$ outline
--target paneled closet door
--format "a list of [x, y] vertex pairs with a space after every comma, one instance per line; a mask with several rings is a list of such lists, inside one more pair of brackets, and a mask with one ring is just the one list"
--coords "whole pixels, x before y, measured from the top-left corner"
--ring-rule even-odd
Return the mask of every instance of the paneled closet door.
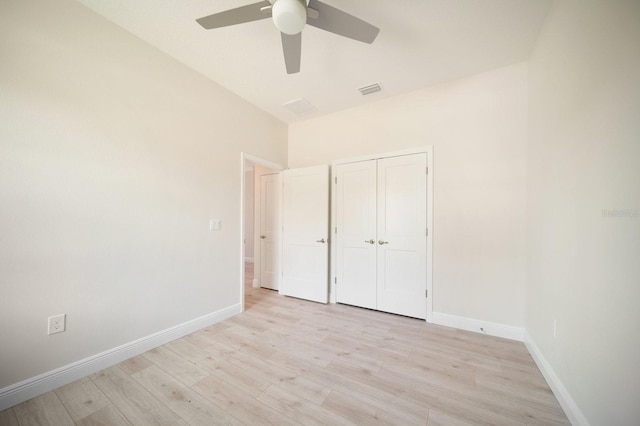
[[376, 200], [377, 196], [376, 177], [376, 160], [339, 165], [336, 167], [337, 187], [337, 207], [336, 214], [338, 233], [336, 277], [337, 275], [336, 298], [337, 302], [374, 309], [377, 309], [376, 272]]
[[388, 312], [419, 318], [426, 319], [426, 251], [427, 247], [426, 202], [427, 181], [426, 176], [427, 159], [425, 154], [410, 155], [380, 159], [377, 164], [377, 204], [378, 208], [377, 221], [377, 309]]

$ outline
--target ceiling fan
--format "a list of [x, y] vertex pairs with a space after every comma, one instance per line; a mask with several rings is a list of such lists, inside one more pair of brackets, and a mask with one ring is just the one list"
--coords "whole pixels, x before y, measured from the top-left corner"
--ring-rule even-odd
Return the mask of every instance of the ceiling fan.
[[212, 29], [265, 19], [272, 18], [276, 27], [280, 30], [286, 68], [288, 74], [300, 72], [301, 50], [301, 33], [306, 24], [346, 37], [359, 41], [371, 44], [379, 34], [379, 28], [338, 9], [316, 0], [265, 0], [260, 2], [232, 9], [200, 18], [196, 20], [204, 29]]

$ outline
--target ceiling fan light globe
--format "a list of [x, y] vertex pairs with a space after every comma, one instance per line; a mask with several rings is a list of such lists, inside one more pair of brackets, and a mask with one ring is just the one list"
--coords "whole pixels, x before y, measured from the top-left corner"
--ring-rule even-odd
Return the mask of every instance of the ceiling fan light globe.
[[276, 0], [272, 7], [272, 15], [275, 26], [283, 33], [290, 35], [299, 34], [305, 26], [307, 19], [307, 12], [306, 5], [299, 0]]

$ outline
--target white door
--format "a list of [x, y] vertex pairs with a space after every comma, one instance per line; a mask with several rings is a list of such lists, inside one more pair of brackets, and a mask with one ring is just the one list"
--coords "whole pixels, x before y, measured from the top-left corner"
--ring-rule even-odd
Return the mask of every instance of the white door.
[[280, 293], [285, 295], [324, 303], [328, 303], [328, 258], [329, 190], [329, 166], [319, 166], [283, 171], [283, 273]]
[[378, 178], [377, 253], [377, 304], [379, 310], [420, 318], [426, 318], [426, 251], [427, 247], [426, 202], [427, 181], [426, 176], [427, 159], [425, 154], [415, 154], [378, 160]]
[[336, 214], [336, 223], [339, 234], [337, 235], [336, 296], [337, 302], [373, 309], [377, 309], [376, 270], [376, 249], [377, 245], [376, 212], [377, 199], [376, 168], [376, 160], [359, 162], [336, 166], [337, 189], [336, 194], [337, 209]]
[[280, 196], [281, 182], [279, 173], [263, 175], [260, 178], [260, 278], [260, 286], [265, 288], [278, 290], [279, 286], [279, 277], [280, 227], [280, 204], [281, 200]]

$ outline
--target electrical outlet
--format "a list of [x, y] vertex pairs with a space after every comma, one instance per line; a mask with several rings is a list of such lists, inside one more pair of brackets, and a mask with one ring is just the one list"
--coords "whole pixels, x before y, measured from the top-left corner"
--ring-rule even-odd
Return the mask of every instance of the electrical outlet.
[[61, 314], [57, 315], [48, 317], [48, 335], [59, 333], [65, 331], [66, 319], [66, 314]]
[[221, 228], [221, 220], [219, 219], [211, 219], [210, 222], [210, 230], [220, 230]]

